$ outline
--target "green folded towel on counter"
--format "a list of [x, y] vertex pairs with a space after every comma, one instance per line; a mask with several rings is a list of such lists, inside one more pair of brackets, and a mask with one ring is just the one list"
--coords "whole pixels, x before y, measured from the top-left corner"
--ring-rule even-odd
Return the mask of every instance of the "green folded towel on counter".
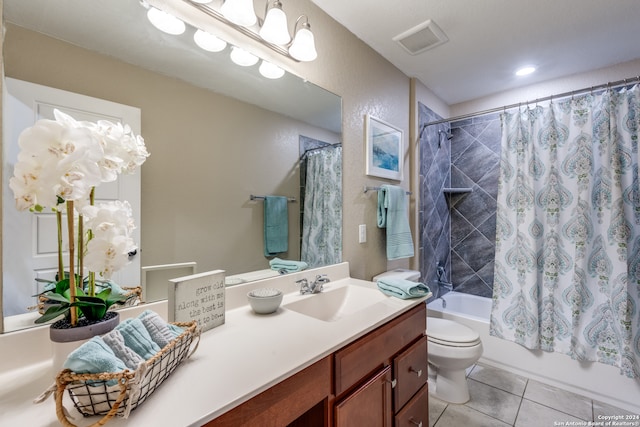
[[272, 270], [280, 271], [281, 270], [286, 270], [286, 272], [296, 272], [304, 270], [308, 268], [308, 263], [301, 261], [296, 261], [284, 260], [279, 258], [275, 258], [271, 260], [270, 259], [269, 263]]
[[403, 299], [417, 298], [430, 295], [431, 293], [429, 287], [422, 283], [409, 281], [404, 279], [382, 278], [377, 281], [377, 285], [380, 290], [387, 295]]

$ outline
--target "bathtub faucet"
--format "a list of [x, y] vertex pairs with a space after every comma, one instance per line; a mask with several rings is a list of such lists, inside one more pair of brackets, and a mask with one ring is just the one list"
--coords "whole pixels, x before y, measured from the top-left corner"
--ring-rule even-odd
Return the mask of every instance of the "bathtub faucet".
[[436, 299], [437, 300], [442, 300], [442, 308], [445, 309], [447, 304], [445, 299], [441, 296]]

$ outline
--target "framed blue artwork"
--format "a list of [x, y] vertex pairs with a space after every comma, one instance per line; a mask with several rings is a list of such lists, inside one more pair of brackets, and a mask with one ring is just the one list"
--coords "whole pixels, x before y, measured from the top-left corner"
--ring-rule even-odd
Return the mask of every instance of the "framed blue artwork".
[[403, 132], [394, 126], [381, 120], [367, 114], [365, 119], [366, 155], [366, 175], [395, 180], [402, 181], [403, 177]]

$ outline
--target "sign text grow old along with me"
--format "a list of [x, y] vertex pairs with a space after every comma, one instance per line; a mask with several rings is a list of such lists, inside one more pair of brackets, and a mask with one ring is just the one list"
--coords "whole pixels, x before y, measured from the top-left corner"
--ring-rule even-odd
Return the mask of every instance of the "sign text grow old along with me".
[[195, 320], [203, 332], [225, 323], [225, 270], [216, 270], [197, 274], [169, 280], [168, 311], [169, 321], [176, 322], [186, 322]]

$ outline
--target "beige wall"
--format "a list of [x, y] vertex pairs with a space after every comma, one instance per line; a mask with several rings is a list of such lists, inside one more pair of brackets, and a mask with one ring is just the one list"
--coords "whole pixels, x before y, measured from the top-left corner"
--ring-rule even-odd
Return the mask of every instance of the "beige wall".
[[[159, 75], [9, 24], [5, 37], [5, 71], [7, 76], [137, 107], [142, 110], [142, 133], [151, 156], [142, 167], [141, 261], [143, 266], [186, 261], [197, 261], [199, 271], [221, 268], [232, 274], [269, 267], [263, 253], [262, 202], [249, 202], [250, 194], [277, 194], [299, 198], [298, 138], [299, 134], [334, 143], [339, 141], [339, 136], [260, 108], [195, 87], [178, 80]], [[299, 260], [299, 203], [290, 203], [289, 207], [290, 223], [289, 252], [280, 256]]]

